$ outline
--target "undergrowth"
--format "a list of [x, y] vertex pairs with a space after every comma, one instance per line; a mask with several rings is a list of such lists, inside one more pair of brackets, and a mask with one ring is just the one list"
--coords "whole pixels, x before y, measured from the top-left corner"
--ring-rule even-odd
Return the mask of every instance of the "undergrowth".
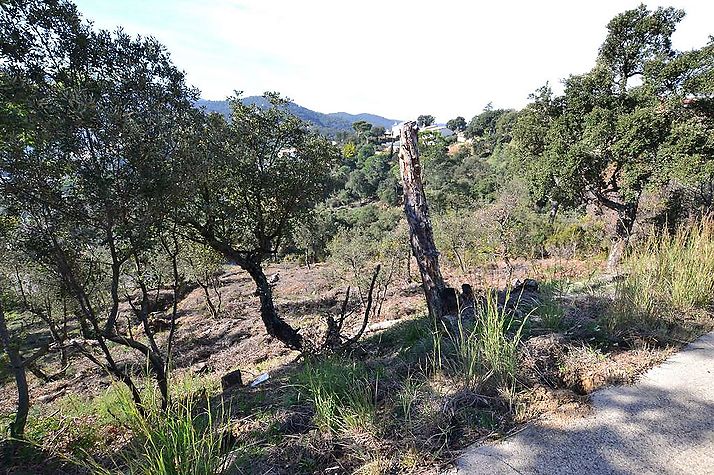
[[379, 384], [379, 375], [369, 375], [365, 366], [359, 362], [347, 360], [339, 357], [333, 357], [323, 360], [308, 361], [301, 372], [296, 375], [295, 380], [301, 396], [309, 400], [315, 407], [314, 423], [322, 430], [330, 432], [340, 432], [373, 426], [376, 414], [375, 400]]
[[714, 298], [714, 220], [707, 218], [698, 223], [679, 227], [674, 233], [668, 234], [653, 235], [630, 252], [623, 264], [626, 274], [616, 283], [614, 303], [607, 317], [607, 322], [612, 330], [623, 330], [637, 326], [648, 328], [655, 328], [682, 315], [710, 305]]
[[223, 456], [224, 452], [223, 441], [228, 429], [221, 426], [225, 415], [220, 407], [215, 416], [208, 398], [196, 400], [190, 397], [173, 401], [165, 412], [156, 409], [155, 405], [145, 414], [140, 414], [132, 404], [130, 426], [133, 433], [137, 434], [140, 442], [129, 450], [129, 470], [131, 474], [160, 475], [206, 475], [223, 473], [226, 469]]
[[[433, 356], [439, 368], [447, 368], [452, 374], [459, 375], [468, 387], [475, 388], [488, 384], [504, 389], [513, 389], [518, 361], [518, 346], [520, 342], [526, 318], [516, 319], [515, 312], [507, 311], [504, 306], [499, 307], [496, 296], [493, 292], [488, 292], [483, 305], [477, 305], [473, 323], [458, 319], [456, 329], [448, 333], [451, 352], [445, 355], [442, 350]], [[435, 333], [435, 347], [440, 348], [441, 335]]]
[[[171, 475], [187, 474], [194, 475], [221, 474], [227, 469], [224, 455], [231, 447], [223, 404], [213, 407], [210, 395], [213, 383], [184, 377], [175, 381], [169, 406], [164, 412], [160, 408], [160, 398], [153, 385], [147, 384], [142, 392], [143, 414], [135, 405], [128, 390], [123, 384], [114, 383], [100, 396], [87, 400], [71, 395], [56, 401], [47, 411], [31, 413], [26, 433], [27, 440], [17, 456], [31, 455], [41, 450], [65, 463], [96, 474], [110, 474], [115, 473]], [[28, 459], [23, 463], [33, 463]]]

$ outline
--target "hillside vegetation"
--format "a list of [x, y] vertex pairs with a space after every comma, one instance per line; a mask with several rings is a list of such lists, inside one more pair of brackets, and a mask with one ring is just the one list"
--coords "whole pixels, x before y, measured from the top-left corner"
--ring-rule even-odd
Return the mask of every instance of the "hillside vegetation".
[[[288, 102], [287, 109], [290, 113], [314, 127], [318, 132], [330, 136], [336, 136], [341, 132], [353, 132], [352, 123], [363, 121], [377, 127], [382, 127], [388, 130], [394, 125], [400, 121], [386, 118], [373, 114], [364, 113], [356, 114], [350, 114], [345, 112], [325, 113], [317, 112], [298, 105], [293, 102]], [[196, 103], [198, 107], [202, 107], [208, 112], [216, 112], [228, 118], [231, 112], [229, 101], [220, 101], [200, 99]], [[271, 103], [261, 96], [250, 96], [242, 99], [243, 103], [250, 105], [256, 105], [261, 108], [269, 107]]]
[[676, 9], [636, 7], [612, 18], [592, 71], [566, 78], [561, 96], [543, 85], [523, 110], [486, 108], [470, 120], [457, 117], [448, 122], [460, 138], [425, 129], [435, 118], [423, 113], [413, 144], [420, 168], [440, 273], [455, 291], [455, 311], [437, 318], [427, 305], [413, 235], [406, 218], [398, 146], [385, 133], [387, 119], [365, 114], [317, 114], [271, 92], [260, 98], [229, 97], [225, 102], [202, 101], [156, 39], [95, 29], [68, 0], [10, 0], [0, 4], [0, 465], [8, 473], [123, 473], [168, 474], [267, 473], [441, 473], [468, 444], [506, 436], [534, 418], [572, 418], [588, 412], [588, 394], [602, 386], [633, 382], [641, 373], [714, 326], [711, 310], [714, 296], [714, 39], [692, 51], [673, 51], [670, 38], [685, 12]]

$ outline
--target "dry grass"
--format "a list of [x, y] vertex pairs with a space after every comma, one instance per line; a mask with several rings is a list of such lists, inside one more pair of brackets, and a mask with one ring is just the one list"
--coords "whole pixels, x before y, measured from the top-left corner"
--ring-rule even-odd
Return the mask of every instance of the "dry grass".
[[685, 320], [699, 309], [708, 307], [714, 300], [714, 219], [706, 218], [699, 223], [679, 227], [673, 234], [653, 235], [631, 252], [624, 263], [625, 275], [616, 284], [614, 302], [606, 322], [612, 330], [627, 331], [637, 327], [660, 329], [665, 325]]

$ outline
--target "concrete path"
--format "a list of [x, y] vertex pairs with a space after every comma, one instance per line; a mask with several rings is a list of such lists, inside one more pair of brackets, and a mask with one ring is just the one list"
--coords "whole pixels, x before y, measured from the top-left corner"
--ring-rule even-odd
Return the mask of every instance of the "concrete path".
[[532, 425], [503, 442], [470, 447], [457, 462], [457, 473], [498, 475], [533, 474], [714, 474], [714, 331], [691, 343], [660, 366], [648, 371], [636, 385], [607, 388], [592, 394], [593, 413], [586, 417], [555, 425], [544, 422]]

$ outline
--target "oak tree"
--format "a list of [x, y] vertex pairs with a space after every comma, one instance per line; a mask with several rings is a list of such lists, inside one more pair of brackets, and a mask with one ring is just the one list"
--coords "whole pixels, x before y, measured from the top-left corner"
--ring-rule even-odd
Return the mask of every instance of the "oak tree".
[[179, 222], [190, 237], [211, 247], [249, 273], [256, 285], [261, 307], [261, 317], [269, 334], [293, 349], [302, 349], [302, 336], [279, 315], [274, 305], [272, 287], [264, 271], [264, 263], [276, 254], [295, 226], [317, 202], [323, 199], [329, 183], [331, 167], [339, 160], [340, 151], [323, 137], [309, 130], [307, 126], [286, 109], [287, 101], [274, 92], [264, 95], [272, 106], [264, 109], [242, 103], [238, 95], [230, 99], [232, 114], [229, 121], [217, 114], [206, 115], [202, 127], [195, 129], [193, 154], [185, 162], [180, 180], [182, 184], [176, 200], [181, 203], [182, 210]]
[[671, 49], [671, 36], [684, 13], [671, 7], [650, 11], [643, 5], [617, 16], [608, 23], [608, 35], [600, 49], [596, 65], [590, 72], [566, 78], [563, 96], [555, 96], [547, 85], [533, 95], [534, 101], [520, 115], [514, 135], [534, 193], [541, 202], [551, 201], [566, 206], [577, 206], [588, 201], [594, 201], [617, 214], [608, 264], [612, 268], [617, 264], [630, 238], [642, 193], [649, 187], [666, 182], [684, 161], [696, 159], [700, 163], [711, 162], [711, 115], [706, 112], [711, 102], [711, 95], [702, 84], [712, 82], [712, 44], [694, 52], [680, 53]]

